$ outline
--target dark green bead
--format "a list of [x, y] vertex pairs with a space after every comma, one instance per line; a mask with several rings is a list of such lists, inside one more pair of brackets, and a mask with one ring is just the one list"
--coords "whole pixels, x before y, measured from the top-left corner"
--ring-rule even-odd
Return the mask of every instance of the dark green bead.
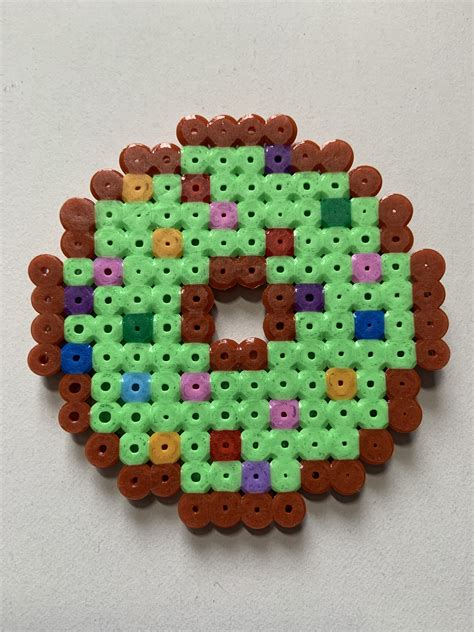
[[338, 226], [347, 227], [351, 227], [351, 209], [349, 200], [340, 198], [332, 199], [321, 199], [321, 227], [326, 228]]
[[149, 313], [139, 313], [137, 314], [125, 314], [123, 318], [123, 338], [125, 342], [151, 342], [153, 338], [153, 314]]

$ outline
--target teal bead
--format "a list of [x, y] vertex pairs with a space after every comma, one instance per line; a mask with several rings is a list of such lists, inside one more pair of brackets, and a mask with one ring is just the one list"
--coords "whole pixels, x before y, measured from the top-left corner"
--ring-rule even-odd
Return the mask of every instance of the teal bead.
[[[353, 287], [351, 283], [335, 282], [337, 283], [327, 283], [324, 288], [324, 302], [326, 311], [337, 312], [344, 312], [346, 313], [352, 310], [354, 297], [353, 291]], [[367, 284], [359, 284], [363, 286]]]
[[280, 200], [276, 201], [271, 201], [266, 204], [266, 215], [265, 224], [266, 228], [289, 228], [293, 227], [294, 223], [293, 202], [286, 200]]
[[151, 426], [151, 406], [147, 403], [125, 403], [122, 408], [122, 420], [121, 424], [122, 430], [126, 433], [145, 433], [149, 431]]
[[279, 368], [284, 369], [290, 369], [295, 368], [297, 361], [297, 343], [290, 341], [270, 341], [267, 343], [268, 363], [268, 367], [271, 369]]
[[357, 459], [359, 455], [359, 435], [358, 430], [351, 428], [331, 428], [328, 433], [328, 444], [329, 454], [333, 459], [340, 460], [350, 460]]
[[68, 342], [83, 344], [90, 344], [95, 338], [95, 320], [93, 316], [89, 314], [80, 314], [78, 315], [71, 315], [66, 317], [64, 321], [64, 337], [67, 343]]
[[232, 400], [219, 400], [215, 401], [212, 401], [210, 405], [211, 423], [212, 428], [216, 430], [234, 430], [239, 428], [239, 402]]
[[298, 372], [298, 392], [300, 399], [308, 399], [308, 400], [320, 398], [324, 398], [326, 395], [326, 383], [325, 372], [321, 370], [320, 371], [308, 370], [303, 370]]
[[277, 370], [273, 370], [268, 373], [268, 394], [271, 399], [280, 399], [287, 400], [296, 398], [298, 390], [298, 374], [296, 370], [289, 369], [285, 370], [279, 369]]
[[181, 446], [181, 459], [185, 462], [199, 461], [204, 462], [208, 460], [210, 456], [210, 436], [208, 432], [195, 430], [191, 431], [186, 430], [180, 434]]
[[240, 380], [239, 391], [242, 399], [262, 399], [266, 398], [267, 392], [267, 385], [268, 375], [266, 371], [262, 370], [252, 370], [248, 371], [240, 371]]
[[388, 368], [399, 369], [414, 369], [417, 363], [415, 341], [402, 341], [390, 340], [385, 343], [386, 365]]
[[155, 201], [161, 202], [165, 201], [170, 202], [179, 202], [181, 198], [181, 176], [178, 174], [161, 174], [153, 176], [153, 197]]
[[348, 198], [350, 189], [349, 186], [349, 180], [348, 173], [344, 172], [328, 172], [321, 175], [320, 183], [319, 186], [321, 199], [338, 198]]
[[[260, 174], [253, 174], [245, 173], [237, 176], [235, 180], [235, 200], [239, 202], [250, 200], [261, 200], [264, 196], [264, 186], [265, 176]], [[232, 199], [224, 197], [224, 201]], [[211, 196], [212, 194], [212, 184], [211, 186]]]
[[210, 466], [209, 478], [212, 489], [217, 492], [238, 492], [241, 486], [242, 472], [242, 465], [240, 461], [215, 461]]
[[162, 284], [165, 285], [173, 285], [178, 284], [181, 278], [182, 264], [181, 259], [164, 258], [164, 259], [154, 259], [155, 283], [158, 285]]
[[94, 277], [93, 268], [93, 263], [91, 259], [83, 258], [69, 258], [64, 260], [63, 269], [63, 280], [65, 285], [70, 286], [89, 286], [93, 284]]
[[334, 226], [336, 227], [325, 228], [322, 230], [323, 250], [327, 253], [339, 253], [346, 254], [350, 252], [351, 248], [351, 229], [340, 226]]
[[264, 179], [264, 183], [263, 188], [266, 199], [273, 201], [282, 200], [280, 201], [288, 200], [292, 197], [293, 187], [292, 178], [291, 174], [283, 173], [276, 173], [274, 174], [267, 174]]
[[120, 437], [119, 453], [120, 457], [120, 461], [126, 465], [141, 465], [147, 463], [149, 459], [149, 453], [148, 446], [149, 436], [145, 433], [129, 433], [127, 432]]
[[384, 326], [385, 324], [385, 338], [388, 340], [409, 340], [413, 339], [415, 335], [414, 318], [413, 312], [409, 311], [394, 311], [390, 310], [385, 313]]
[[270, 434], [268, 430], [254, 430], [246, 429], [241, 434], [241, 452], [244, 460], [255, 461], [262, 461], [269, 458], [271, 449]]
[[346, 368], [355, 366], [356, 360], [356, 352], [354, 340], [336, 339], [332, 340], [328, 340], [325, 344], [326, 348], [327, 364], [328, 367]]
[[385, 343], [380, 340], [359, 340], [354, 343], [355, 353], [355, 367], [370, 370], [381, 370], [386, 365], [386, 356]]
[[285, 458], [292, 459], [297, 457], [298, 453], [298, 430], [276, 429], [272, 429], [269, 434], [270, 448], [270, 455], [274, 458]]
[[237, 151], [235, 148], [227, 147], [214, 147], [209, 150], [209, 171], [211, 174], [232, 173], [235, 171], [237, 162]]
[[326, 460], [329, 455], [329, 435], [328, 430], [322, 428], [306, 427], [299, 432], [298, 437], [298, 452], [300, 457], [305, 460]]
[[320, 256], [323, 251], [323, 235], [321, 230], [316, 230], [309, 231], [307, 226], [298, 226], [294, 232], [294, 250], [297, 260], [301, 258], [309, 259]]
[[209, 463], [201, 462], [189, 462], [183, 464], [180, 471], [181, 489], [184, 493], [207, 493], [210, 489], [210, 481], [209, 479], [210, 467]]
[[122, 379], [119, 373], [98, 372], [92, 376], [91, 385], [91, 394], [93, 399], [97, 402], [108, 403], [116, 401], [120, 398], [121, 394]]
[[180, 351], [180, 344], [169, 344], [165, 342], [160, 342], [162, 343], [152, 345], [150, 351], [150, 361], [153, 369], [159, 371], [164, 369], [173, 372], [177, 372], [180, 365], [179, 355]]
[[239, 373], [235, 371], [213, 371], [210, 376], [211, 382], [211, 392], [213, 400], [234, 400], [238, 397], [240, 389], [240, 380]]
[[378, 199], [374, 197], [363, 197], [359, 198], [351, 198], [351, 210], [352, 226], [357, 227], [378, 226]]
[[299, 491], [301, 484], [301, 478], [300, 463], [297, 459], [282, 458], [272, 459], [270, 466], [270, 476], [272, 489], [276, 492], [281, 493]]
[[100, 200], [95, 202], [95, 222], [96, 230], [106, 227], [122, 227], [122, 215], [123, 203], [115, 200]]
[[154, 277], [154, 269], [153, 260], [152, 258], [138, 255], [132, 255], [124, 258], [123, 263], [123, 279], [124, 285], [136, 285], [143, 286], [150, 285]]
[[234, 169], [237, 174], [263, 174], [265, 165], [264, 148], [258, 145], [256, 146], [244, 146], [236, 149], [236, 157]]
[[182, 231], [184, 250], [184, 254], [186, 257], [191, 256], [196, 256], [198, 257], [205, 256], [210, 253], [211, 249], [210, 244], [210, 232], [202, 229], [187, 229]]
[[114, 433], [121, 427], [122, 409], [120, 405], [116, 402], [108, 403], [98, 403], [91, 405], [90, 416], [90, 427], [94, 432], [101, 433]]
[[221, 172], [210, 177], [210, 185], [211, 201], [234, 201], [236, 198], [237, 191], [240, 191], [237, 184], [237, 181], [244, 176], [236, 176], [228, 172]]
[[180, 398], [180, 377], [178, 373], [173, 373], [169, 371], [160, 371], [152, 374], [151, 379], [151, 399], [155, 402], [163, 402], [178, 401]]
[[209, 258], [202, 256], [187, 256], [182, 260], [181, 277], [182, 285], [187, 285], [202, 284], [207, 285], [209, 281]]
[[303, 255], [305, 256], [300, 256], [294, 259], [295, 262], [294, 267], [294, 275], [293, 280], [296, 280], [300, 283], [320, 283], [323, 279], [323, 271], [321, 263], [321, 260], [313, 256]]
[[307, 198], [317, 200], [321, 194], [321, 175], [317, 172], [299, 172], [292, 175], [292, 185], [293, 193], [296, 198], [306, 200]]
[[328, 339], [332, 339], [339, 338], [352, 340], [354, 337], [355, 328], [354, 323], [354, 318], [352, 313], [336, 312], [329, 312], [324, 313], [323, 329]]
[[208, 252], [210, 256], [218, 256], [233, 257], [237, 255], [238, 251], [238, 246], [237, 231], [228, 229], [209, 230], [208, 247]]
[[321, 340], [324, 336], [324, 324], [325, 326], [324, 315], [322, 312], [311, 312], [297, 312], [295, 316], [296, 340], [301, 341], [311, 339]]
[[113, 226], [107, 226], [109, 227], [98, 228], [94, 234], [94, 251], [96, 256], [101, 257], [121, 257], [126, 253], [128, 245], [128, 239], [127, 235], [123, 229]]
[[123, 346], [122, 367], [125, 372], [148, 372], [153, 368], [151, 356], [151, 345], [147, 343], [125, 343]]
[[382, 370], [370, 370], [362, 369], [357, 371], [357, 387], [358, 397], [361, 399], [375, 400], [383, 398], [386, 392], [386, 383], [385, 372]]
[[95, 317], [94, 333], [96, 342], [120, 342], [123, 336], [122, 317], [118, 315], [113, 315], [107, 316], [103, 315], [99, 315]]
[[210, 349], [208, 344], [202, 343], [186, 343], [181, 345], [179, 352], [179, 367], [184, 372], [205, 372], [209, 371], [210, 365]]
[[308, 400], [301, 399], [299, 403], [300, 417], [300, 424], [302, 427], [321, 428], [325, 428], [328, 422], [327, 407], [327, 403], [324, 399]]
[[182, 223], [183, 228], [193, 230], [203, 230], [209, 228], [210, 212], [209, 204], [198, 202], [192, 202], [190, 203], [184, 203], [181, 205]]
[[[310, 227], [314, 229], [321, 227], [321, 204], [318, 200], [309, 198], [302, 198], [304, 199], [299, 199], [294, 202], [293, 211], [294, 224], [296, 227], [296, 231]], [[319, 231], [313, 230], [316, 237], [316, 243], [322, 243], [322, 236]], [[317, 240], [321, 238], [321, 242]]]
[[179, 314], [181, 307], [181, 289], [178, 285], [174, 286], [163, 286], [159, 285], [152, 288], [152, 310], [154, 313]]
[[251, 400], [247, 399], [240, 402], [238, 410], [239, 420], [239, 425], [245, 429], [253, 430], [256, 431], [268, 428], [269, 424], [269, 404], [267, 400]]
[[123, 288], [116, 286], [101, 286], [94, 289], [93, 301], [94, 311], [97, 315], [110, 316], [121, 314], [123, 310]]
[[155, 314], [153, 317], [153, 338], [156, 343], [175, 343], [181, 341], [181, 316], [178, 314], [168, 314], [164, 313], [162, 314]]
[[178, 402], [161, 402], [151, 404], [150, 413], [150, 429], [154, 432], [179, 432], [182, 427], [182, 405]]
[[410, 278], [410, 255], [406, 253], [386, 253], [381, 256], [382, 276], [384, 282], [388, 281], [409, 280]]
[[265, 256], [266, 243], [265, 232], [263, 229], [253, 228], [244, 228], [237, 231], [237, 245], [238, 253], [243, 256]]
[[132, 313], [148, 313], [151, 311], [152, 295], [151, 287], [147, 286], [130, 285], [123, 288], [122, 298], [123, 306], [123, 311], [125, 314]]
[[133, 202], [129, 203], [125, 203], [122, 208], [122, 221], [124, 228], [128, 231], [132, 231], [136, 230], [143, 231], [149, 230], [151, 226], [151, 216], [152, 204], [148, 202]]
[[212, 419], [211, 410], [211, 404], [208, 402], [195, 402], [187, 401], [180, 404], [181, 412], [182, 426], [183, 430], [192, 431], [206, 431], [210, 428]]
[[358, 424], [361, 428], [368, 429], [383, 429], [388, 427], [388, 402], [384, 399], [373, 400], [361, 399], [357, 402], [357, 410]]
[[314, 370], [325, 369], [327, 362], [327, 355], [325, 343], [321, 341], [312, 339], [297, 343], [297, 368], [301, 370], [306, 369]]
[[108, 341], [96, 343], [92, 348], [92, 365], [95, 372], [113, 372], [121, 370], [123, 359], [123, 346], [117, 342]]
[[350, 255], [335, 252], [330, 254], [327, 254], [322, 258], [321, 262], [324, 280], [328, 283], [336, 283], [349, 282], [352, 277], [352, 264]]
[[378, 252], [380, 249], [380, 229], [376, 226], [366, 226], [362, 227], [356, 227], [351, 229], [351, 249], [353, 253], [367, 253]]
[[152, 205], [151, 212], [151, 223], [154, 228], [181, 228], [182, 224], [182, 216], [181, 205], [178, 203], [164, 202], [160, 202]]
[[210, 158], [211, 156], [209, 147], [201, 146], [184, 145], [181, 149], [180, 161], [181, 173], [186, 174], [198, 174], [207, 173], [209, 169]]
[[238, 214], [239, 226], [242, 228], [261, 228], [265, 225], [266, 213], [266, 205], [261, 201], [254, 199], [238, 202]]
[[285, 284], [294, 282], [295, 264], [293, 257], [285, 256], [274, 256], [266, 258], [266, 271], [267, 283], [272, 284], [276, 284], [281, 283]]
[[412, 284], [408, 281], [399, 280], [395, 281], [387, 281], [381, 284], [381, 303], [386, 310], [393, 310], [402, 311], [410, 309], [413, 303], [412, 290]]
[[382, 293], [381, 289], [383, 285], [372, 283], [355, 283], [353, 286], [353, 306], [355, 310], [379, 310], [383, 307]]
[[354, 400], [332, 400], [328, 402], [327, 409], [327, 415], [330, 427], [337, 429], [342, 428], [354, 428], [358, 422], [358, 413], [357, 402]]

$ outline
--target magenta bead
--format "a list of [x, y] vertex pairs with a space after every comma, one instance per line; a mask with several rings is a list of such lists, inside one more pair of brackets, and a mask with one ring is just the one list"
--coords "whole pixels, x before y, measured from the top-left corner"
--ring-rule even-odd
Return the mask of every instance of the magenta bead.
[[238, 212], [236, 203], [232, 202], [223, 201], [219, 202], [212, 202], [210, 205], [210, 229], [233, 229], [237, 228], [238, 220]]
[[361, 253], [352, 255], [352, 278], [353, 282], [364, 283], [375, 283], [381, 281], [381, 258], [379, 254], [375, 253]]
[[270, 408], [270, 422], [272, 427], [278, 429], [291, 429], [296, 428], [299, 424], [299, 406], [297, 400], [270, 400], [269, 404]]
[[121, 285], [123, 277], [123, 260], [119, 258], [98, 258], [94, 260], [94, 281], [97, 286]]
[[209, 373], [201, 372], [197, 372], [195, 373], [182, 373], [180, 380], [181, 398], [185, 401], [205, 401], [210, 399], [211, 391], [210, 377]]

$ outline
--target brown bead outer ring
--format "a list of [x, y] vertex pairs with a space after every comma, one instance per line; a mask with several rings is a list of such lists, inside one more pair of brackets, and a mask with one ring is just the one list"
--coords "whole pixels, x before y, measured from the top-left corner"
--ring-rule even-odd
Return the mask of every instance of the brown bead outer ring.
[[50, 344], [38, 344], [30, 350], [27, 360], [30, 370], [36, 374], [43, 377], [49, 377], [60, 372], [61, 368], [61, 351], [59, 346]]
[[107, 169], [109, 170], [101, 170], [95, 173], [91, 179], [90, 188], [92, 195], [98, 200], [122, 200], [122, 185], [123, 175], [115, 170]]
[[413, 213], [413, 207], [411, 201], [401, 194], [391, 194], [384, 197], [379, 201], [379, 222], [381, 227], [396, 228], [400, 228], [408, 225], [411, 220]]
[[266, 336], [269, 341], [287, 341], [295, 339], [296, 332], [294, 314], [269, 313], [264, 317], [263, 328]]
[[415, 334], [418, 339], [431, 340], [441, 339], [447, 332], [449, 328], [449, 321], [447, 316], [444, 311], [438, 308], [429, 308], [424, 310], [416, 310], [414, 313]]
[[279, 526], [285, 528], [294, 528], [300, 525], [303, 521], [306, 514], [306, 505], [303, 496], [297, 492], [288, 492], [286, 493], [277, 493], [273, 498], [272, 504], [273, 518], [274, 522]]
[[407, 433], [412, 432], [418, 428], [422, 420], [422, 410], [416, 399], [404, 398], [395, 398], [388, 401], [389, 427], [394, 431], [400, 433]]
[[434, 280], [415, 281], [413, 284], [413, 304], [417, 309], [439, 308], [444, 302], [446, 294], [445, 289], [442, 283], [433, 279]]
[[165, 464], [157, 464], [151, 466], [151, 493], [160, 498], [169, 498], [176, 495], [180, 489], [180, 467], [179, 463], [169, 463]]
[[415, 281], [422, 281], [441, 280], [446, 270], [446, 264], [444, 259], [441, 254], [434, 250], [430, 249], [423, 249], [423, 250], [413, 253], [410, 260], [411, 276]]
[[31, 327], [31, 334], [33, 339], [38, 343], [57, 345], [64, 341], [64, 319], [60, 316], [56, 314], [38, 314], [32, 322]]
[[111, 467], [119, 462], [119, 445], [120, 441], [118, 436], [114, 433], [93, 433], [88, 439], [85, 446], [85, 455], [90, 464], [101, 469]]
[[238, 492], [232, 493], [228, 492], [214, 492], [209, 495], [209, 509], [210, 521], [215, 527], [224, 529], [231, 528], [240, 523], [241, 517], [241, 497]]
[[238, 343], [230, 339], [221, 339], [211, 343], [210, 348], [210, 366], [212, 370], [223, 371], [232, 371], [239, 368], [240, 356], [240, 347]]
[[359, 431], [359, 440], [360, 460], [369, 465], [381, 465], [387, 462], [392, 456], [394, 448], [394, 444], [392, 436], [387, 430], [379, 429], [363, 429]]
[[131, 466], [123, 466], [119, 473], [117, 480], [117, 485], [120, 493], [128, 499], [136, 501], [146, 497], [150, 494], [151, 480], [150, 467], [147, 465], [133, 465]]
[[265, 341], [258, 338], [252, 337], [244, 340], [239, 344], [239, 367], [243, 370], [261, 370], [267, 368], [267, 345]]
[[331, 463], [331, 485], [333, 490], [340, 495], [346, 496], [353, 495], [360, 492], [365, 482], [365, 468], [359, 460], [336, 460]]
[[208, 123], [207, 119], [199, 115], [190, 115], [182, 118], [178, 123], [176, 131], [176, 135], [178, 140], [183, 146], [188, 145], [206, 145], [208, 140], [207, 127]]
[[65, 403], [61, 408], [58, 415], [58, 420], [62, 429], [71, 434], [78, 434], [87, 431], [89, 428], [90, 412], [90, 407], [87, 403], [78, 401]]
[[321, 150], [318, 144], [309, 140], [305, 140], [297, 143], [293, 144], [291, 154], [291, 166], [295, 172], [308, 172], [317, 170], [321, 163]]
[[234, 118], [228, 115], [219, 115], [208, 121], [207, 130], [208, 141], [211, 146], [222, 147], [231, 147], [237, 144], [239, 137], [239, 130], [237, 122]]
[[134, 174], [146, 174], [151, 170], [152, 160], [152, 154], [150, 149], [148, 146], [141, 144], [130, 144], [123, 149], [120, 155], [119, 160], [120, 167], [125, 174], [131, 173]]
[[64, 307], [64, 288], [61, 286], [51, 286], [49, 287], [36, 287], [33, 291], [31, 297], [31, 303], [33, 308], [40, 314], [46, 313], [47, 314], [62, 314]]
[[226, 290], [235, 286], [237, 281], [237, 266], [234, 259], [230, 257], [211, 257], [209, 265], [209, 284], [213, 289], [220, 290]]
[[201, 529], [206, 527], [210, 523], [209, 500], [209, 494], [189, 494], [185, 493], [180, 498], [178, 504], [178, 514], [182, 522], [190, 529]]
[[373, 167], [364, 165], [357, 167], [349, 172], [349, 184], [352, 197], [371, 197], [377, 195], [382, 186], [382, 177], [379, 171]]
[[32, 259], [28, 267], [28, 274], [30, 279], [34, 285], [43, 287], [59, 285], [63, 280], [63, 264], [61, 260], [52, 255], [46, 254], [41, 254]]
[[211, 288], [207, 285], [183, 285], [181, 292], [181, 312], [210, 312], [214, 304], [214, 295]]
[[237, 259], [236, 270], [236, 280], [242, 287], [254, 289], [263, 285], [266, 283], [266, 261], [265, 257], [257, 256], [244, 256]]
[[254, 114], [250, 114], [245, 116], [244, 116], [238, 120], [238, 137], [242, 145], [247, 146], [261, 145], [265, 129], [265, 119], [258, 115]]
[[269, 493], [259, 494], [247, 493], [242, 496], [241, 501], [241, 519], [243, 524], [248, 528], [258, 530], [266, 528], [272, 523], [273, 519], [272, 497]]
[[301, 487], [303, 491], [309, 494], [323, 494], [328, 492], [331, 488], [331, 464], [327, 461], [320, 460], [310, 461], [303, 460], [301, 463]]
[[152, 148], [152, 165], [150, 173], [167, 174], [175, 174], [180, 173], [180, 159], [181, 153], [180, 149], [177, 145], [168, 143], [161, 143]]
[[405, 398], [410, 399], [416, 397], [420, 390], [421, 386], [421, 380], [419, 374], [413, 369], [387, 369], [385, 373], [386, 383], [386, 391], [388, 399]]
[[64, 374], [59, 384], [59, 393], [63, 400], [73, 402], [79, 402], [88, 400], [91, 392], [91, 377], [87, 374]]
[[263, 293], [263, 305], [268, 313], [288, 313], [293, 312], [294, 308], [295, 294], [295, 290], [293, 285], [285, 284], [270, 284], [265, 289]]
[[320, 164], [323, 172], [344, 172], [349, 170], [353, 163], [354, 155], [352, 148], [347, 142], [339, 139], [326, 142], [321, 149]]
[[264, 135], [267, 142], [274, 145], [291, 145], [295, 140], [297, 133], [297, 126], [294, 120], [290, 116], [282, 114], [277, 114], [268, 118], [266, 122]]
[[418, 366], [428, 371], [436, 371], [445, 367], [449, 360], [450, 356], [450, 349], [444, 340], [418, 340], [416, 343], [416, 353]]
[[392, 227], [382, 228], [380, 232], [381, 248], [382, 253], [394, 253], [407, 252], [412, 248], [414, 240], [413, 234], [409, 228], [405, 226], [406, 227]]
[[62, 235], [60, 243], [61, 250], [66, 257], [71, 258], [94, 258], [94, 238], [92, 233], [66, 230]]
[[210, 344], [215, 332], [215, 325], [213, 317], [210, 314], [197, 312], [183, 314], [181, 321], [181, 334], [183, 342], [204, 342]]
[[73, 231], [84, 232], [93, 231], [95, 228], [95, 209], [94, 202], [86, 198], [70, 198], [63, 203], [59, 213], [61, 223], [64, 229]]

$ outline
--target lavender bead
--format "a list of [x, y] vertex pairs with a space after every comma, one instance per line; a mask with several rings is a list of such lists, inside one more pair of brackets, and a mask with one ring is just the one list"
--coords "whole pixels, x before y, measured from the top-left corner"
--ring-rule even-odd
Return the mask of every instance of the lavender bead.
[[289, 173], [291, 166], [291, 147], [284, 145], [265, 145], [265, 171], [267, 174], [272, 173]]
[[323, 311], [324, 305], [324, 301], [323, 286], [320, 284], [297, 284], [296, 286], [295, 297], [296, 311]]
[[353, 282], [366, 283], [375, 283], [381, 281], [381, 258], [379, 254], [375, 253], [361, 253], [352, 255], [352, 278]]
[[123, 260], [119, 258], [96, 258], [94, 261], [94, 280], [96, 285], [99, 286], [121, 285], [123, 278]]
[[279, 429], [292, 429], [298, 427], [299, 423], [299, 405], [297, 400], [270, 400], [269, 404], [270, 410], [270, 421], [272, 428]]
[[86, 314], [92, 313], [93, 307], [93, 288], [88, 286], [66, 286], [64, 292], [64, 311], [67, 315]]
[[194, 373], [182, 373], [180, 381], [181, 398], [185, 401], [205, 401], [210, 399], [211, 391], [210, 377], [209, 373], [201, 372]]
[[266, 461], [245, 461], [242, 465], [242, 481], [241, 486], [243, 491], [247, 493], [265, 493], [271, 490], [270, 471], [270, 464]]
[[233, 229], [237, 228], [238, 220], [238, 213], [237, 204], [233, 202], [223, 201], [218, 202], [212, 202], [210, 205], [210, 229]]

